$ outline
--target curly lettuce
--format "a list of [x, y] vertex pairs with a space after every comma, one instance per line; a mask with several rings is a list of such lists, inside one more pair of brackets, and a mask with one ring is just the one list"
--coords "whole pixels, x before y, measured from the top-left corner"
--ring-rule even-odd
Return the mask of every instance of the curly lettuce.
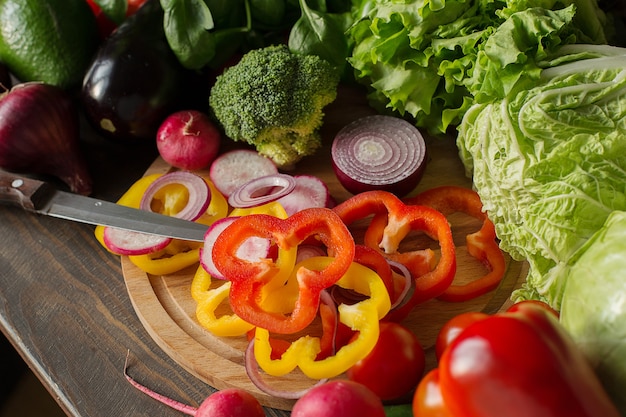
[[[354, 47], [348, 60], [354, 70], [356, 79], [370, 88], [370, 103], [381, 112], [390, 112], [415, 121], [416, 125], [434, 134], [448, 132], [448, 128], [459, 124], [464, 114], [476, 99], [484, 100], [499, 92], [506, 93], [516, 87], [523, 88], [523, 80], [538, 76], [538, 72], [528, 60], [533, 58], [537, 49], [548, 48], [567, 43], [605, 44], [611, 31], [607, 17], [594, 0], [403, 0], [365, 0], [364, 13], [352, 27], [349, 34]], [[499, 71], [494, 72], [491, 62], [496, 59]], [[519, 80], [521, 66], [527, 70], [524, 77]], [[498, 30], [504, 24], [511, 27]]]

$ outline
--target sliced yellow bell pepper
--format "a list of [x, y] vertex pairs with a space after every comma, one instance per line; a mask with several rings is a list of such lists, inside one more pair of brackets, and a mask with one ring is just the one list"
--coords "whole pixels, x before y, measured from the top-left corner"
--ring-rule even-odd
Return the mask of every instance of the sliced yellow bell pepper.
[[[284, 375], [298, 368], [307, 376], [314, 379], [332, 378], [344, 372], [369, 353], [376, 344], [379, 334], [379, 320], [386, 315], [390, 308], [390, 299], [384, 283], [375, 271], [354, 262], [336, 285], [349, 289], [370, 297], [353, 305], [341, 304], [338, 308], [340, 321], [358, 333], [352, 341], [342, 347], [333, 355], [320, 360], [315, 360], [321, 350], [319, 337], [308, 335], [300, 337], [291, 344], [279, 359], [271, 359], [272, 350], [269, 331], [259, 327], [255, 328], [254, 349], [255, 357], [260, 367], [268, 374], [274, 376]], [[295, 269], [302, 267], [312, 270], [321, 270], [332, 262], [332, 257], [311, 257], [297, 264]]]
[[223, 302], [228, 300], [228, 296], [231, 285], [229, 281], [225, 281], [215, 288], [211, 288], [212, 282], [211, 276], [207, 273], [205, 269], [199, 266], [194, 276], [191, 286], [191, 290], [192, 298], [197, 302], [196, 313], [196, 317], [201, 326], [217, 336], [224, 337], [232, 337], [245, 335], [249, 331], [255, 327], [249, 323], [234, 314], [224, 314], [217, 318], [216, 311]]
[[[154, 275], [166, 275], [174, 273], [199, 262], [199, 249], [203, 243], [173, 239], [168, 246], [158, 252], [142, 255], [129, 256], [129, 260], [146, 273]], [[158, 191], [153, 201], [153, 210], [166, 215], [173, 215], [182, 209], [187, 204], [188, 192], [184, 185], [171, 184]], [[196, 221], [203, 224], [209, 225], [228, 214], [228, 204], [226, 199], [213, 184], [208, 177], [203, 177], [211, 191], [211, 201], [205, 213]], [[135, 182], [122, 196], [116, 203], [139, 209], [141, 200], [150, 184], [163, 174], [153, 174], [144, 177]], [[98, 241], [108, 250], [103, 240], [104, 226], [97, 226], [94, 233]]]

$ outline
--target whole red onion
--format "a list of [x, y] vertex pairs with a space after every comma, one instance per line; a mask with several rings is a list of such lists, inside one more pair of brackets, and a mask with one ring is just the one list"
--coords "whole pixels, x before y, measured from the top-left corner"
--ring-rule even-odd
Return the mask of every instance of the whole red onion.
[[66, 183], [72, 192], [86, 195], [92, 192], [92, 180], [79, 145], [79, 116], [77, 108], [68, 93], [57, 87], [39, 82], [29, 82], [16, 85], [11, 89], [0, 95], [0, 167], [6, 170], [35, 174], [53, 175]]

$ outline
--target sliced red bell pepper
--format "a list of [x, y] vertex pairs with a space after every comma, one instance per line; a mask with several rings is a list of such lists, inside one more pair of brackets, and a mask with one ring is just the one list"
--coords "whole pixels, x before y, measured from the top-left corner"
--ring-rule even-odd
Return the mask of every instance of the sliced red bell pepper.
[[[335, 284], [347, 271], [354, 259], [355, 250], [353, 237], [343, 222], [332, 210], [323, 208], [311, 208], [300, 211], [285, 219], [263, 214], [254, 214], [239, 218], [227, 227], [216, 240], [213, 250], [213, 261], [222, 274], [232, 283], [229, 298], [231, 307], [235, 313], [245, 321], [274, 333], [289, 334], [302, 330], [311, 323], [317, 314], [321, 291]], [[320, 240], [334, 256], [334, 261], [321, 270], [298, 269], [295, 284], [297, 291], [292, 311], [282, 313], [283, 308], [273, 308], [272, 304], [280, 301], [267, 292], [267, 288], [274, 288], [278, 290], [287, 284], [285, 277], [291, 276], [291, 270], [282, 272], [279, 264], [281, 251], [294, 250], [302, 242], [312, 236]], [[278, 260], [268, 259], [257, 261], [248, 261], [237, 256], [237, 251], [243, 242], [250, 237], [259, 237], [271, 239], [277, 246], [279, 251]]]
[[455, 186], [442, 186], [427, 190], [411, 198], [404, 200], [407, 205], [425, 205], [434, 208], [447, 216], [454, 213], [463, 212], [483, 222], [479, 230], [466, 236], [466, 243], [469, 254], [481, 262], [488, 268], [489, 272], [484, 275], [464, 284], [458, 284], [452, 283], [438, 298], [445, 301], [458, 302], [465, 301], [479, 296], [496, 288], [501, 281], [506, 271], [506, 261], [503, 252], [500, 248], [497, 240], [494, 225], [482, 209], [482, 203], [478, 194], [473, 189]]
[[424, 395], [428, 388], [435, 399], [438, 389], [443, 403], [423, 416], [503, 417], [596, 417], [619, 417], [619, 413], [604, 390], [586, 358], [559, 323], [552, 310], [535, 303], [523, 303], [511, 311], [497, 314], [471, 324], [462, 331], [448, 346], [444, 352], [435, 375], [431, 375], [420, 382], [429, 386], [419, 386], [414, 397], [414, 410], [427, 409], [426, 404], [419, 404], [429, 397]]
[[[404, 264], [414, 277], [415, 288], [410, 299], [399, 308], [391, 312], [391, 319], [399, 320], [405, 317], [417, 304], [441, 295], [451, 284], [456, 272], [456, 253], [451, 230], [446, 217], [438, 211], [430, 207], [405, 204], [393, 194], [385, 191], [369, 191], [356, 195], [332, 208], [347, 225], [375, 216], [369, 225], [364, 244], [379, 251], [387, 258]], [[440, 256], [436, 260], [433, 251], [429, 249], [399, 252], [400, 244], [411, 231], [420, 231], [439, 242]], [[368, 238], [368, 232], [370, 237], [376, 235], [377, 239]], [[380, 229], [372, 233], [374, 227]]]

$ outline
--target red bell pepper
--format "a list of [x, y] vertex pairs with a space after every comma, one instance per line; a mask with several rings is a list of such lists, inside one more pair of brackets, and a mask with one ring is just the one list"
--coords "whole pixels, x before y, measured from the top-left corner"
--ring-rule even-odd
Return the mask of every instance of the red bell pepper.
[[[247, 322], [275, 333], [291, 334], [306, 328], [317, 315], [321, 291], [335, 284], [346, 272], [354, 260], [355, 250], [354, 240], [344, 223], [332, 210], [323, 208], [311, 208], [300, 211], [285, 219], [263, 214], [254, 214], [239, 218], [227, 227], [216, 240], [212, 254], [215, 265], [231, 283], [229, 299], [233, 312]], [[334, 258], [331, 264], [319, 271], [300, 268], [297, 272], [297, 295], [292, 311], [282, 315], [270, 304], [276, 300], [267, 301], [267, 288], [281, 289], [286, 283], [283, 278], [290, 275], [291, 271], [280, 271], [280, 251], [292, 251], [309, 237], [315, 237], [323, 243]], [[278, 247], [279, 255], [277, 260], [269, 259], [250, 261], [237, 256], [237, 249], [250, 237], [259, 237], [271, 239]]]
[[454, 213], [462, 212], [483, 222], [479, 230], [466, 236], [466, 243], [469, 254], [481, 262], [488, 268], [489, 272], [484, 275], [464, 284], [451, 284], [438, 298], [445, 301], [459, 302], [472, 299], [496, 288], [504, 276], [506, 269], [506, 263], [503, 251], [500, 248], [496, 238], [495, 227], [482, 208], [482, 203], [479, 196], [475, 191], [468, 188], [453, 186], [442, 186], [427, 190], [405, 201], [406, 204], [415, 205], [425, 205], [436, 209], [447, 216]]
[[[405, 204], [393, 194], [385, 191], [368, 191], [354, 196], [332, 208], [342, 219], [348, 225], [374, 216], [368, 226], [364, 241], [364, 245], [377, 250], [386, 258], [401, 263], [407, 267], [413, 276], [415, 287], [410, 299], [403, 303], [401, 307], [391, 312], [388, 319], [401, 320], [413, 309], [415, 305], [441, 295], [451, 284], [456, 272], [456, 253], [451, 230], [447, 219], [442, 213], [430, 207]], [[420, 231], [439, 242], [440, 254], [437, 260], [432, 249], [416, 249], [409, 251], [400, 251], [400, 244], [411, 231]]]
[[420, 383], [414, 397], [413, 407], [415, 416], [484, 417], [619, 417], [619, 413], [610, 400], [583, 354], [559, 323], [553, 311], [538, 304], [522, 302], [509, 311], [497, 314], [475, 322], [466, 327], [448, 346], [442, 356], [437, 369], [431, 371]]

